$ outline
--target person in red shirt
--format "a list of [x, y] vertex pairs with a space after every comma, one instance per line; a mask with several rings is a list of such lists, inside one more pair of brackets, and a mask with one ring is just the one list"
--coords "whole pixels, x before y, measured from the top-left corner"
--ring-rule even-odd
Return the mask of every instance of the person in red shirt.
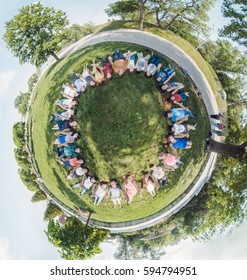
[[108, 55], [107, 54], [105, 59], [98, 57], [97, 58], [100, 62], [102, 66], [101, 68], [106, 78], [109, 80], [112, 78], [112, 74], [114, 71], [112, 67], [112, 63], [113, 63], [111, 59], [109, 59], [110, 56]]

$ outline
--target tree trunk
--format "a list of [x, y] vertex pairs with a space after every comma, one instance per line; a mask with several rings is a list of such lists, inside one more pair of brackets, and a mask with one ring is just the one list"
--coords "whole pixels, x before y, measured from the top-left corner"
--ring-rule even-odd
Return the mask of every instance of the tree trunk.
[[140, 13], [139, 29], [143, 31], [143, 27], [145, 14], [145, 5], [146, 1], [145, 0], [141, 0]]
[[214, 152], [225, 156], [230, 157], [236, 158], [243, 161], [247, 162], [247, 154], [245, 150], [245, 149], [247, 145], [247, 141], [245, 142], [241, 145], [236, 146], [236, 145], [227, 144], [215, 141], [216, 140], [211, 140], [210, 144], [209, 149], [210, 152]]
[[181, 15], [180, 14], [176, 14], [172, 19], [164, 28], [164, 30], [166, 30], [170, 28], [170, 27], [176, 19], [177, 18]]
[[247, 103], [247, 98], [243, 98], [245, 99], [241, 99], [235, 102], [230, 103], [226, 104], [229, 106], [244, 105]]
[[62, 60], [56, 55], [54, 51], [50, 51], [50, 54], [58, 61]]
[[157, 25], [160, 29], [164, 29], [164, 28], [161, 23], [161, 21], [159, 17], [159, 11], [158, 10], [155, 12]]

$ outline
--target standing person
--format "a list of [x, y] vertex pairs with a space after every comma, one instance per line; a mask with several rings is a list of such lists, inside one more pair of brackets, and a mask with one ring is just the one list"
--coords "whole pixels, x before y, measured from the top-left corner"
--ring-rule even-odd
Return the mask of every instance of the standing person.
[[125, 189], [125, 193], [127, 197], [128, 201], [127, 203], [129, 206], [132, 202], [134, 197], [137, 193], [138, 189], [138, 187], [134, 179], [132, 174], [129, 174], [125, 176], [124, 185]]
[[[145, 174], [142, 178], [142, 182], [141, 180], [142, 185], [142, 189], [144, 187], [149, 192], [152, 197], [154, 197], [156, 194], [155, 189], [155, 185], [154, 181], [148, 172], [147, 174]], [[141, 196], [142, 192], [142, 190], [140, 194]]]
[[152, 171], [151, 175], [154, 179], [155, 180], [156, 180], [158, 184], [157, 183], [158, 188], [163, 186], [168, 185], [168, 181], [166, 177], [164, 169], [163, 170], [162, 166], [159, 166], [152, 164], [150, 167]]
[[217, 135], [218, 136], [224, 136], [224, 134], [221, 130], [217, 130], [213, 129], [212, 130], [211, 129], [212, 133]]
[[213, 114], [209, 116], [214, 119], [219, 120], [224, 118], [222, 114], [220, 113], [216, 114]]
[[[104, 198], [106, 197], [108, 193], [108, 189], [107, 182], [103, 181], [96, 187], [96, 188], [94, 192], [95, 199], [94, 200], [94, 205], [99, 205], [99, 204], [103, 199]], [[106, 201], [105, 202], [106, 204]]]
[[212, 125], [216, 127], [221, 130], [226, 127], [223, 125], [224, 124], [213, 122], [215, 121], [211, 120], [211, 125]]
[[111, 194], [111, 199], [114, 205], [113, 204], [113, 208], [116, 208], [117, 204], [118, 204], [120, 208], [122, 208], [121, 201], [121, 195], [123, 194], [120, 184], [118, 184], [118, 182], [114, 179], [113, 178], [110, 182], [109, 190], [108, 195], [106, 198], [107, 199]]

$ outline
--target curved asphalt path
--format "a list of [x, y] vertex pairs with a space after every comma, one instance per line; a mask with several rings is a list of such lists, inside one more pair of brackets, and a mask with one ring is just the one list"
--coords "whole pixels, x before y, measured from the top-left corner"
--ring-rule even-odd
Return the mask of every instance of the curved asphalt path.
[[[94, 44], [97, 44], [103, 42], [115, 41], [132, 43], [142, 45], [157, 51], [163, 54], [171, 59], [180, 66], [186, 69], [198, 88], [202, 95], [208, 114], [218, 113], [219, 111], [214, 94], [208, 82], [203, 74], [192, 58], [188, 56], [185, 52], [176, 45], [167, 40], [153, 34], [137, 30], [121, 29], [88, 35], [70, 46], [60, 53], [60, 57], [63, 57], [78, 50]], [[210, 178], [218, 155], [214, 153], [210, 153], [206, 166], [194, 186], [187, 195], [184, 196], [182, 200], [169, 210], [155, 218], [148, 220], [148, 216], [146, 220], [136, 224], [137, 220], [129, 223], [113, 223], [111, 226], [110, 223], [103, 223], [90, 219], [89, 223], [91, 226], [95, 226], [109, 230], [113, 233], [122, 232], [126, 232], [138, 230], [152, 226], [163, 221], [178, 211], [190, 201], [194, 196], [198, 194], [204, 185]], [[85, 223], [85, 218], [81, 220]]]

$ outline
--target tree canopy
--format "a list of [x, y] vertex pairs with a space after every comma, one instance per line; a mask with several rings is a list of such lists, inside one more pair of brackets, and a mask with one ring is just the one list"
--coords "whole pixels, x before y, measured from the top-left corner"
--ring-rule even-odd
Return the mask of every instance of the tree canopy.
[[61, 40], [65, 38], [66, 36], [64, 29], [69, 22], [65, 13], [60, 10], [56, 10], [52, 7], [46, 7], [39, 2], [37, 2], [23, 7], [16, 16], [5, 24], [6, 31], [3, 38], [9, 48], [15, 57], [18, 57], [21, 64], [28, 62], [36, 66], [42, 65], [51, 54], [57, 59], [55, 52], [59, 50]]
[[247, 10], [247, 4], [246, 0], [225, 0], [223, 1], [222, 10], [223, 16], [230, 19], [230, 23], [224, 26], [222, 30], [221, 31], [221, 35], [230, 38], [234, 41], [235, 41], [241, 45], [247, 47], [247, 16], [246, 18]]
[[64, 226], [60, 226], [58, 222], [51, 219], [48, 224], [48, 228], [46, 234], [48, 238], [49, 242], [60, 249], [61, 257], [68, 260], [84, 260], [92, 257], [96, 254], [102, 253], [99, 244], [108, 236], [109, 232], [104, 230], [99, 229], [85, 226], [75, 217], [67, 218], [67, 221]]

